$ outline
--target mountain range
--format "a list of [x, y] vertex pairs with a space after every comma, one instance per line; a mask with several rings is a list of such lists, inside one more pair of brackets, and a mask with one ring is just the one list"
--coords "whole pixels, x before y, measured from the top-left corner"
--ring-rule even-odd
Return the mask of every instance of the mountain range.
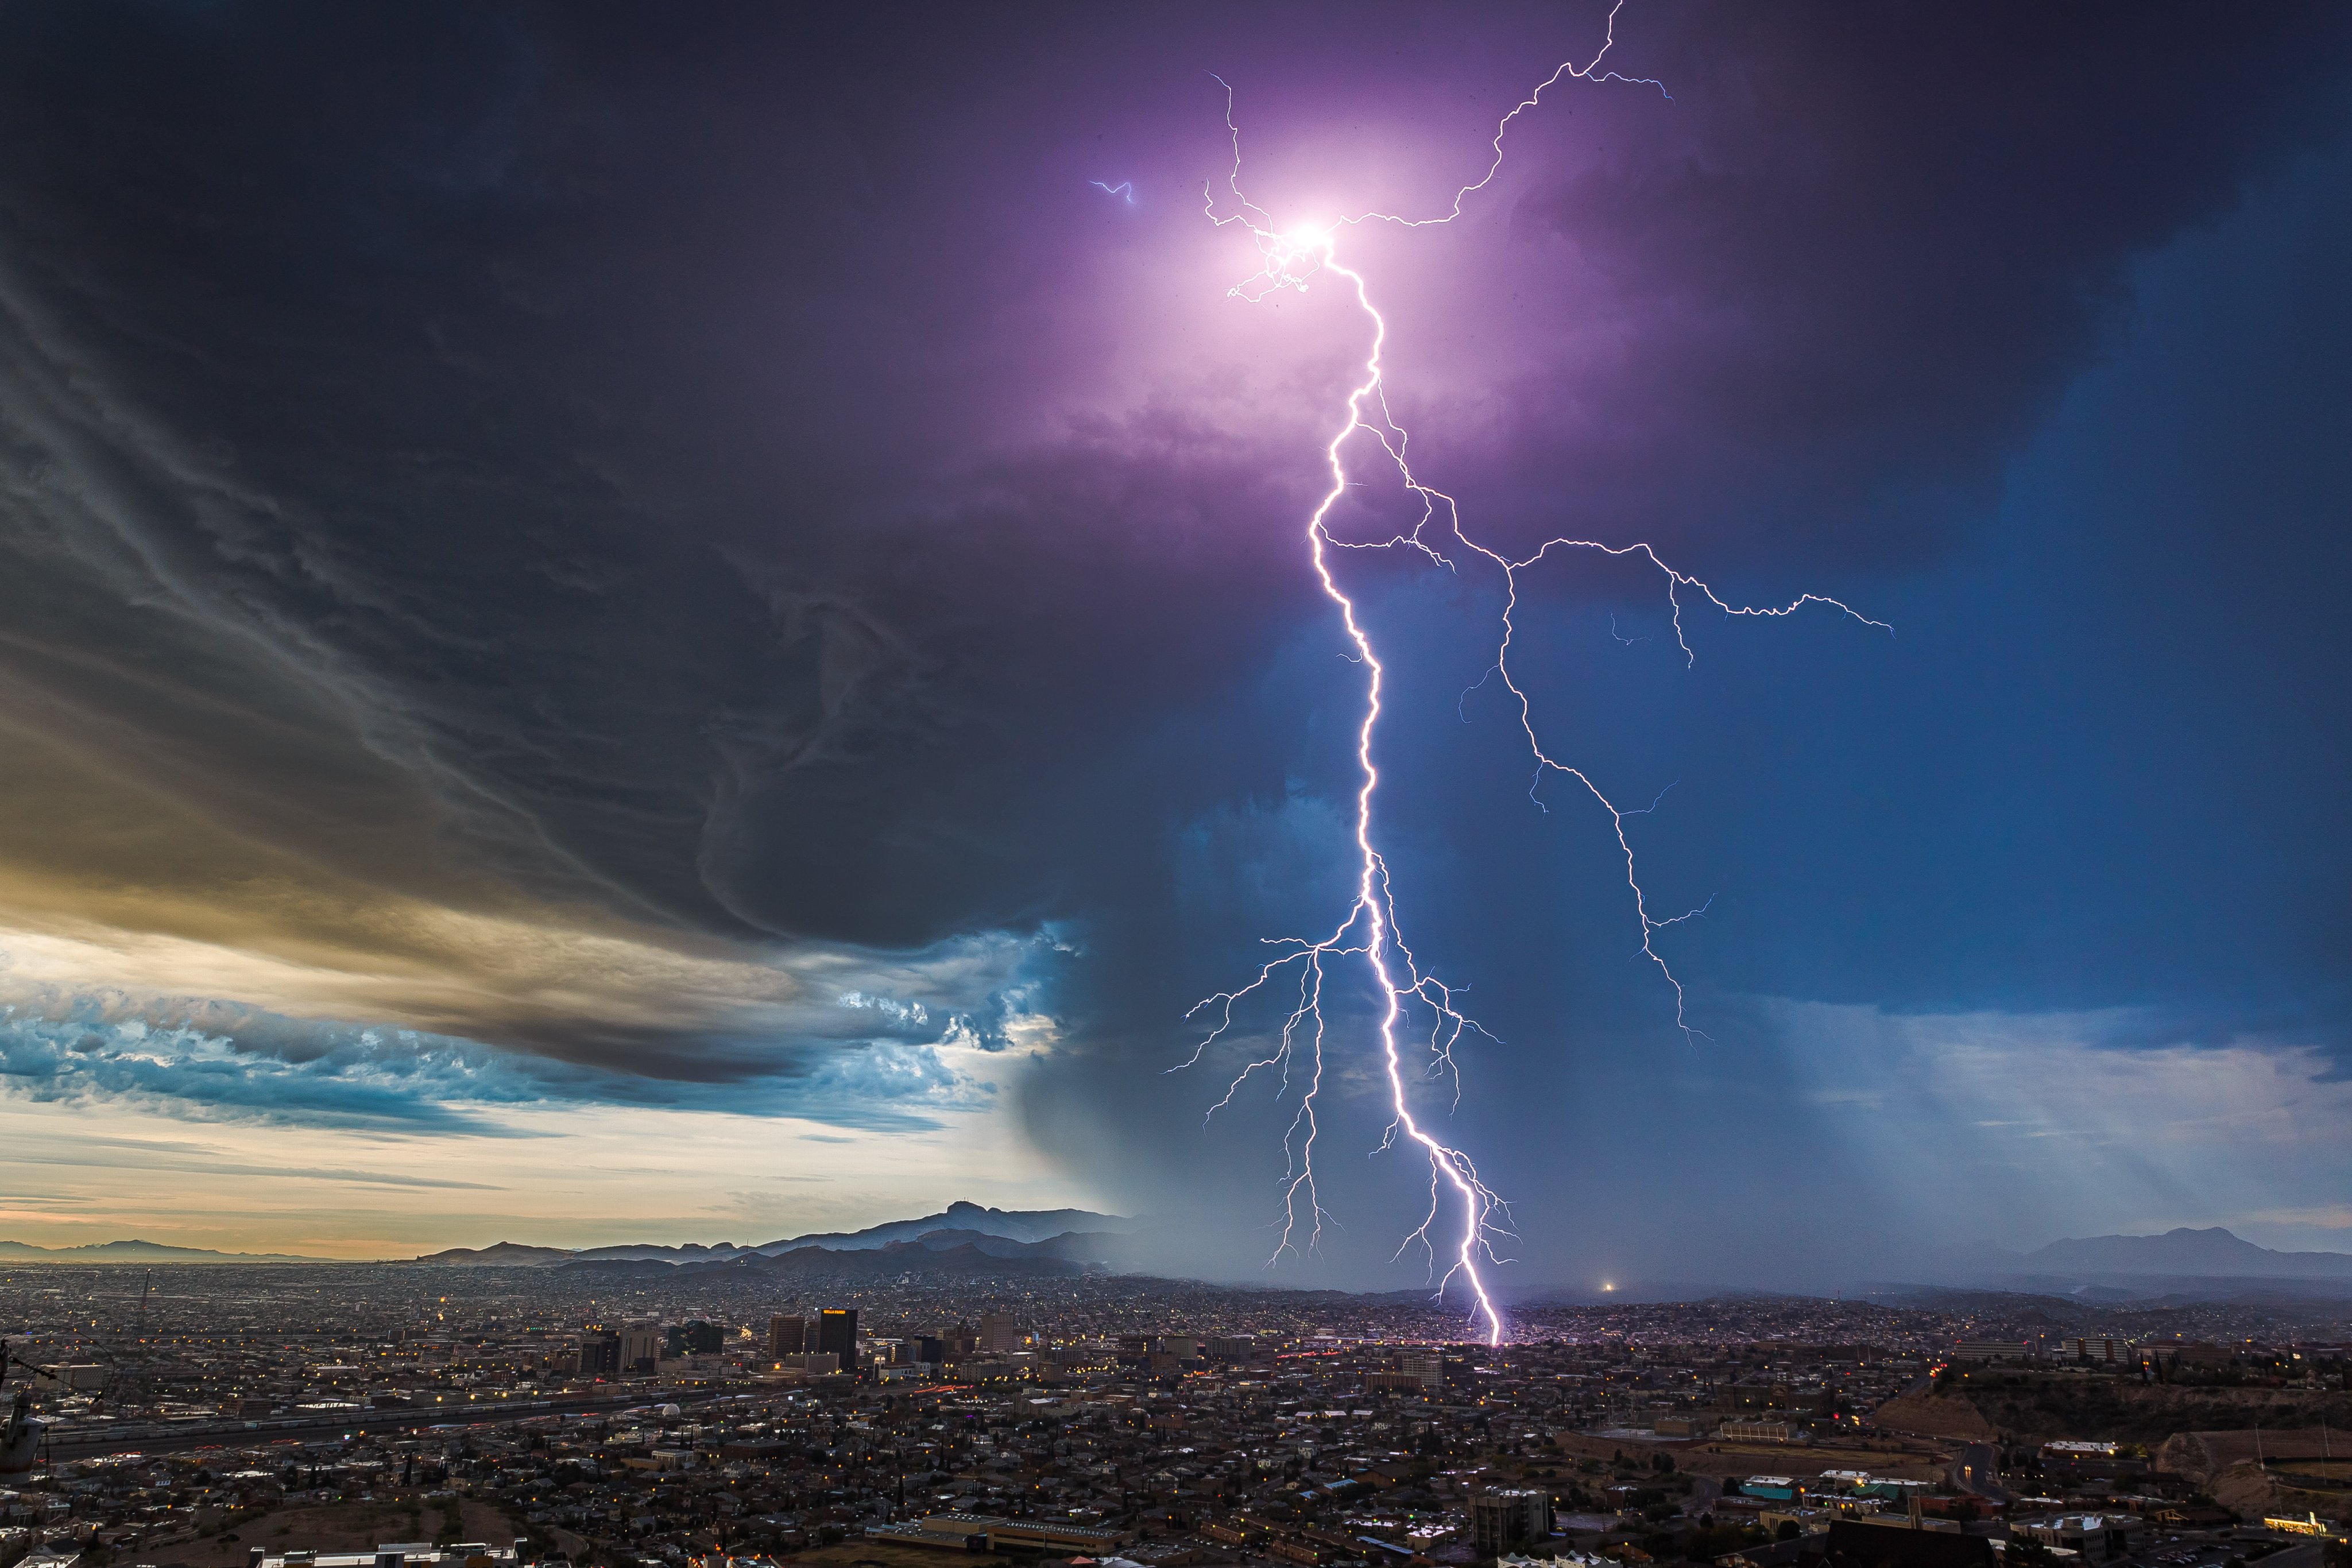
[[1132, 1249], [1125, 1242], [1137, 1228], [1137, 1221], [1081, 1209], [1032, 1211], [1003, 1210], [958, 1200], [935, 1216], [881, 1224], [856, 1231], [808, 1234], [760, 1244], [626, 1244], [573, 1250], [502, 1242], [482, 1249], [453, 1249], [415, 1259], [415, 1263], [444, 1266], [567, 1267], [617, 1263], [646, 1263], [681, 1267], [777, 1258], [810, 1249], [834, 1254], [913, 1247], [927, 1254], [940, 1254], [964, 1246], [992, 1259], [1055, 1259], [1073, 1264], [1108, 1265]]
[[2157, 1280], [2210, 1280], [2352, 1281], [2352, 1254], [2324, 1251], [2277, 1251], [2249, 1242], [2222, 1228], [2196, 1228], [2181, 1227], [2156, 1236], [2111, 1235], [2061, 1239], [2022, 1254], [1988, 1246], [1954, 1256], [1944, 1273], [1974, 1281], [2109, 1283]]
[[913, 1240], [894, 1240], [878, 1247], [843, 1249], [798, 1247], [772, 1255], [747, 1250], [731, 1259], [674, 1263], [659, 1260], [579, 1258], [557, 1266], [556, 1272], [607, 1279], [746, 1278], [751, 1276], [833, 1284], [873, 1283], [911, 1276], [1065, 1276], [1111, 1271], [1097, 1243], [1119, 1239], [1104, 1234], [1070, 1232], [1041, 1242], [1025, 1242], [963, 1230], [934, 1230]]
[[135, 1239], [52, 1248], [10, 1240], [0, 1240], [0, 1259], [36, 1261], [121, 1263], [212, 1263], [231, 1264], [323, 1262], [330, 1260], [283, 1254], [251, 1254], [179, 1247]]
[[[504, 1241], [478, 1249], [449, 1248], [409, 1261], [434, 1267], [516, 1267], [653, 1277], [720, 1270], [748, 1271], [851, 1283], [907, 1274], [1066, 1274], [1139, 1271], [1150, 1264], [1150, 1239], [1144, 1222], [1081, 1209], [1005, 1210], [959, 1201], [932, 1215], [848, 1231], [810, 1233], [754, 1245], [640, 1243], [574, 1249]], [[2179, 1228], [2159, 1235], [2069, 1238], [2024, 1252], [1986, 1246], [1947, 1253], [1930, 1267], [1895, 1276], [1932, 1287], [2023, 1291], [2085, 1301], [2179, 1297], [2189, 1300], [2352, 1293], [2352, 1253], [2267, 1249], [2220, 1228]], [[268, 1264], [332, 1261], [290, 1255], [223, 1252], [133, 1239], [52, 1248], [0, 1239], [0, 1260], [93, 1263]], [[1724, 1286], [1682, 1288], [1673, 1299], [1691, 1299]], [[1544, 1296], [1531, 1288], [1512, 1292], [1525, 1300]]]

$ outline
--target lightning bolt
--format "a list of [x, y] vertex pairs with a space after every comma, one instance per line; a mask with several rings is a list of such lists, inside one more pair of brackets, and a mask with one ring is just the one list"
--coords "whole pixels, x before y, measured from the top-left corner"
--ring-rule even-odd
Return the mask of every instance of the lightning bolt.
[[[1421, 481], [1407, 458], [1409, 437], [1388, 406], [1383, 360], [1389, 329], [1364, 274], [1338, 258], [1340, 231], [1375, 222], [1412, 229], [1449, 225], [1499, 174], [1510, 126], [1563, 79], [1651, 86], [1671, 100], [1662, 83], [1599, 70], [1612, 47], [1618, 0], [1600, 50], [1583, 66], [1566, 61], [1498, 120], [1486, 172], [1458, 188], [1444, 214], [1417, 218], [1369, 211], [1321, 226], [1285, 226], [1244, 194], [1233, 87], [1222, 78], [1233, 156], [1223, 195], [1204, 185], [1204, 214], [1216, 227], [1240, 226], [1259, 251], [1260, 269], [1229, 289], [1229, 297], [1255, 304], [1281, 290], [1307, 291], [1317, 278], [1336, 279], [1367, 320], [1369, 351], [1324, 452], [1330, 485], [1306, 521], [1309, 559], [1321, 591], [1338, 611], [1349, 646], [1366, 674], [1364, 711], [1356, 734], [1357, 785], [1353, 832], [1358, 862], [1354, 904], [1326, 936], [1265, 938], [1276, 951], [1248, 983], [1197, 1002], [1185, 1018], [1213, 1021], [1190, 1059], [1170, 1071], [1194, 1066], [1236, 1026], [1236, 1007], [1293, 977], [1298, 988], [1269, 1052], [1244, 1064], [1207, 1114], [1213, 1118], [1261, 1072], [1278, 1079], [1277, 1099], [1303, 1077], [1297, 1110], [1286, 1131], [1281, 1230], [1269, 1266], [1286, 1254], [1315, 1250], [1328, 1216], [1320, 1204], [1313, 1165], [1327, 1032], [1322, 1002], [1331, 964], [1360, 957], [1381, 999], [1377, 1040], [1392, 1115], [1376, 1154], [1409, 1142], [1426, 1155], [1431, 1174], [1429, 1211], [1396, 1249], [1422, 1246], [1434, 1268], [1439, 1244], [1433, 1233], [1453, 1216], [1439, 1299], [1458, 1277], [1473, 1300], [1471, 1317], [1497, 1345], [1507, 1331], [1479, 1263], [1505, 1263], [1496, 1246], [1510, 1234], [1508, 1206], [1485, 1183], [1468, 1153], [1436, 1137], [1412, 1113], [1401, 1033], [1416, 1006], [1431, 1017], [1423, 1078], [1451, 1074], [1460, 1093], [1452, 1051], [1466, 1032], [1487, 1033], [1455, 1006], [1453, 989], [1423, 969], [1402, 935], [1387, 864], [1375, 841], [1375, 802], [1381, 778], [1373, 756], [1386, 673], [1357, 608], [1331, 569], [1333, 550], [1413, 549], [1444, 570], [1458, 570], [1450, 549], [1482, 558], [1501, 571], [1506, 591], [1495, 660], [1478, 683], [1496, 678], [1514, 703], [1534, 769], [1528, 794], [1547, 813], [1540, 789], [1556, 774], [1576, 781], [1611, 820], [1640, 928], [1639, 949], [1673, 992], [1675, 1025], [1692, 1039], [1685, 988], [1654, 942], [1663, 931], [1704, 915], [1707, 904], [1670, 916], [1654, 915], [1640, 879], [1626, 821], [1655, 810], [1665, 791], [1643, 808], [1620, 808], [1584, 769], [1548, 751], [1512, 660], [1520, 572], [1542, 565], [1554, 552], [1641, 558], [1662, 576], [1676, 643], [1690, 665], [1696, 659], [1682, 621], [1687, 594], [1731, 617], [1783, 617], [1817, 604], [1891, 633], [1892, 628], [1830, 597], [1807, 592], [1780, 605], [1737, 605], [1662, 559], [1650, 545], [1559, 537], [1516, 559], [1467, 534], [1455, 497]], [[1379, 541], [1336, 538], [1327, 520], [1351, 484], [1344, 451], [1360, 437], [1370, 437], [1423, 512], [1411, 529]]]

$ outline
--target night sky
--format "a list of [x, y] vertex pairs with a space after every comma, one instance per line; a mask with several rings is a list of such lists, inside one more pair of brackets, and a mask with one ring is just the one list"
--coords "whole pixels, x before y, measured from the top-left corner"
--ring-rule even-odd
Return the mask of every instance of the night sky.
[[[1263, 1075], [1202, 1118], [1282, 1019], [1262, 1007], [1194, 1066], [1190, 1006], [1346, 912], [1362, 679], [1305, 548], [1366, 323], [1336, 277], [1244, 302], [1257, 248], [1202, 210], [1228, 173], [1227, 81], [1249, 195], [1282, 224], [1444, 211], [1528, 88], [1602, 46], [1604, 6], [257, 6], [0, 4], [0, 1236], [401, 1256], [455, 1243], [763, 1239], [977, 1201], [1150, 1215], [1165, 1268], [1386, 1289], [1418, 1284], [1427, 1166], [1387, 1152], [1362, 971], [1335, 967], [1319, 1132], [1324, 1246], [1269, 1274], [1291, 1097]], [[1513, 1206], [1507, 1289], [1624, 1279], [1809, 1285], [1900, 1276], [1948, 1248], [2220, 1223], [2265, 1245], [2352, 1249], [2351, 711], [2352, 12], [2339, 7], [1631, 4], [1606, 66], [1664, 86], [1564, 80], [1511, 125], [1502, 171], [1448, 226], [1340, 231], [1389, 324], [1387, 397], [1419, 472], [1507, 553], [1559, 536], [1650, 545], [1740, 604], [1829, 594], [1861, 612], [1731, 621], [1684, 593], [1685, 661], [1655, 570], [1580, 551], [1520, 573], [1513, 663], [1544, 744], [1619, 800], [1654, 906], [1706, 913], [1658, 934], [1696, 1034], [1647, 961], [1608, 815], [1531, 759], [1493, 664], [1504, 581], [1488, 562], [1344, 550], [1336, 563], [1389, 672], [1376, 822], [1405, 937], [1482, 1025], [1414, 1103]], [[1411, 519], [1370, 466], [1331, 527], [1369, 542]]]

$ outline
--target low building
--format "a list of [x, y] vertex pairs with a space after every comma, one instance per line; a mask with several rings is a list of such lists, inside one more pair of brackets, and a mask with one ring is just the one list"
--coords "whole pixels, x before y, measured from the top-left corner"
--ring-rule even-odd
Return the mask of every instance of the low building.
[[2146, 1473], [2149, 1462], [2135, 1455], [2126, 1455], [2117, 1442], [2061, 1439], [2043, 1444], [2040, 1457], [2044, 1472], [2063, 1476], [2118, 1478]]
[[931, 1514], [909, 1524], [867, 1527], [868, 1538], [896, 1544], [927, 1545], [960, 1551], [1045, 1550], [1107, 1557], [1129, 1540], [1129, 1532], [1040, 1519], [1006, 1520], [975, 1513], [955, 1511]]
[[2263, 1527], [2283, 1533], [2320, 1537], [2334, 1540], [2342, 1540], [2347, 1532], [2336, 1521], [2321, 1520], [2313, 1512], [2301, 1519], [2289, 1516], [2268, 1516], [2262, 1521]]
[[2021, 1535], [2048, 1547], [2077, 1552], [2088, 1562], [2096, 1563], [2128, 1554], [2137, 1536], [2145, 1527], [2145, 1521], [2137, 1516], [2122, 1513], [2079, 1513], [2012, 1522], [2012, 1535]]
[[437, 1546], [428, 1542], [391, 1542], [380, 1544], [372, 1551], [336, 1552], [288, 1547], [249, 1547], [247, 1568], [520, 1568], [530, 1562], [526, 1542], [518, 1539], [504, 1548], [482, 1542]]
[[1804, 1429], [1791, 1423], [1751, 1420], [1735, 1420], [1723, 1423], [1718, 1435], [1727, 1440], [1790, 1443], [1805, 1440]]

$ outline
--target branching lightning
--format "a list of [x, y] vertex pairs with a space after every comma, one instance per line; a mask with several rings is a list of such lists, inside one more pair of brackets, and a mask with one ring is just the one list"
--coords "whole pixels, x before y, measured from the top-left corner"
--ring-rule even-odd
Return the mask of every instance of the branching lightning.
[[[1497, 679], [1515, 705], [1533, 767], [1528, 795], [1543, 811], [1542, 785], [1556, 774], [1575, 780], [1610, 819], [1641, 932], [1637, 955], [1654, 966], [1673, 994], [1676, 1026], [1692, 1038], [1684, 986], [1655, 945], [1661, 932], [1705, 914], [1707, 904], [1664, 918], [1651, 913], [1626, 822], [1656, 809], [1665, 791], [1645, 807], [1620, 808], [1584, 769], [1548, 751], [1512, 660], [1520, 571], [1539, 566], [1556, 550], [1641, 558], [1662, 575], [1677, 646], [1695, 664], [1683, 622], [1685, 594], [1697, 595], [1727, 616], [1786, 617], [1813, 603], [1891, 632], [1835, 599], [1806, 592], [1782, 605], [1737, 606], [1662, 559], [1651, 546], [1560, 537], [1516, 559], [1468, 534], [1454, 497], [1421, 481], [1407, 460], [1408, 433], [1395, 422], [1386, 397], [1383, 360], [1389, 329], [1364, 274], [1338, 259], [1340, 231], [1374, 222], [1412, 229], [1450, 224], [1500, 172], [1509, 127], [1563, 79], [1664, 87], [1598, 68], [1613, 44], [1614, 6], [1601, 48], [1587, 64], [1564, 63], [1498, 121], [1487, 170], [1459, 189], [1443, 214], [1416, 218], [1367, 212], [1323, 225], [1285, 226], [1244, 195], [1233, 89], [1222, 78], [1233, 156], [1223, 194], [1204, 186], [1204, 214], [1216, 227], [1238, 226], [1255, 241], [1262, 265], [1228, 294], [1251, 304], [1328, 277], [1349, 292], [1368, 323], [1370, 348], [1325, 453], [1330, 485], [1306, 521], [1310, 560], [1322, 591], [1338, 610], [1347, 641], [1366, 674], [1365, 705], [1355, 739], [1359, 771], [1352, 833], [1358, 862], [1354, 903], [1327, 936], [1265, 939], [1276, 952], [1245, 985], [1206, 998], [1185, 1015], [1213, 1023], [1183, 1067], [1195, 1066], [1235, 1025], [1236, 1006], [1294, 978], [1297, 988], [1269, 1051], [1242, 1067], [1208, 1115], [1228, 1105], [1255, 1075], [1273, 1074], [1284, 1094], [1302, 1078], [1296, 1111], [1286, 1131], [1281, 1232], [1269, 1262], [1318, 1247], [1328, 1215], [1319, 1203], [1314, 1161], [1326, 1038], [1324, 991], [1333, 963], [1361, 958], [1381, 999], [1377, 1036], [1392, 1114], [1378, 1153], [1407, 1141], [1423, 1151], [1431, 1168], [1430, 1208], [1396, 1250], [1420, 1244], [1435, 1265], [1444, 1228], [1448, 1266], [1435, 1282], [1440, 1297], [1459, 1277], [1490, 1343], [1500, 1343], [1506, 1329], [1479, 1263], [1506, 1261], [1496, 1247], [1510, 1235], [1508, 1206], [1486, 1184], [1468, 1154], [1434, 1135], [1411, 1113], [1401, 1034], [1416, 1007], [1431, 1018], [1423, 1075], [1455, 1077], [1453, 1051], [1466, 1031], [1486, 1032], [1456, 1007], [1453, 989], [1423, 970], [1401, 932], [1387, 864], [1375, 842], [1374, 805], [1381, 780], [1373, 752], [1386, 673], [1357, 608], [1332, 571], [1332, 550], [1413, 549], [1444, 570], [1458, 570], [1451, 550], [1481, 556], [1502, 572], [1505, 593], [1495, 660], [1481, 680]], [[1333, 537], [1327, 520], [1351, 484], [1344, 451], [1357, 436], [1370, 436], [1423, 513], [1411, 529], [1382, 540], [1349, 541]]]

